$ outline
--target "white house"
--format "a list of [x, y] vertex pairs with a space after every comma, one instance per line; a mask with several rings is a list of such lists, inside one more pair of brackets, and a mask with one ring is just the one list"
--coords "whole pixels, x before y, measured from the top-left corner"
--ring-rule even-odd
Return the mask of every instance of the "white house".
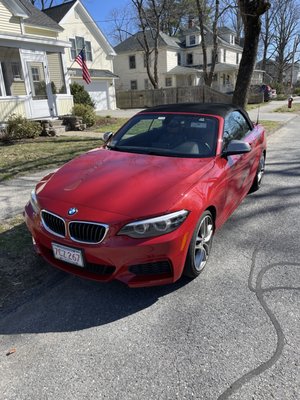
[[9, 115], [14, 113], [30, 118], [47, 118], [70, 113], [73, 106], [73, 99], [70, 93], [67, 70], [64, 60], [65, 49], [70, 47], [70, 43], [60, 39], [59, 36], [63, 29], [53, 20], [33, 6], [29, 0], [0, 0], [0, 122], [6, 121]]
[[[200, 31], [199, 27], [195, 26], [190, 26], [189, 28], [181, 32], [181, 36], [177, 38], [160, 33], [158, 42], [159, 52], [158, 63], [159, 83], [159, 87], [172, 87], [195, 86], [203, 83], [203, 55]], [[117, 55], [114, 61], [114, 65], [115, 73], [121, 78], [117, 83], [117, 88], [121, 90], [139, 90], [151, 88], [146, 69], [146, 64], [144, 60], [144, 52], [140, 43], [143, 39], [142, 33], [138, 32], [115, 47]], [[235, 42], [235, 32], [225, 27], [219, 28], [217, 61], [214, 74], [212, 87], [224, 93], [232, 92], [235, 86], [239, 65], [241, 58], [243, 49]], [[213, 51], [213, 36], [210, 30], [206, 29], [206, 39], [208, 66], [209, 67], [212, 61]], [[150, 31], [147, 31], [148, 43], [153, 49], [154, 45]], [[258, 70], [255, 75], [254, 79], [262, 81], [262, 75]]]
[[[85, 87], [94, 101], [97, 110], [116, 109], [115, 90], [115, 79], [118, 78], [113, 72], [113, 60], [116, 54], [103, 34], [88, 12], [79, 0], [75, 0], [43, 10], [45, 14], [50, 17], [64, 29], [59, 32], [59, 40], [70, 42], [70, 47], [67, 51], [66, 58], [66, 65], [70, 76], [71, 82], [77, 82]], [[88, 85], [83, 81], [81, 68], [75, 61], [76, 56], [83, 48], [85, 49], [86, 61], [91, 76], [92, 82]]]
[[[117, 88], [121, 90], [137, 90], [152, 89], [146, 69], [146, 64], [144, 55], [144, 51], [140, 43], [143, 41], [143, 34], [140, 32], [125, 40], [115, 47], [117, 55], [114, 61], [114, 67], [115, 73], [121, 78], [116, 83]], [[158, 39], [159, 54], [158, 57], [158, 63], [159, 83], [160, 87], [167, 87], [183, 85], [187, 82], [198, 82], [201, 76], [201, 71], [197, 69], [186, 68], [180, 65], [181, 46], [179, 41], [161, 32]], [[150, 31], [146, 31], [147, 39], [151, 49], [154, 45], [153, 39]], [[152, 63], [151, 67], [153, 67], [153, 56]]]

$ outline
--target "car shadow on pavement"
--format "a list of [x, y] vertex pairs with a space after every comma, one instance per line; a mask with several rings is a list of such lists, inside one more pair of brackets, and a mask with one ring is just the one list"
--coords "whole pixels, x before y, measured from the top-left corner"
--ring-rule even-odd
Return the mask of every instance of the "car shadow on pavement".
[[130, 315], [144, 310], [152, 305], [162, 297], [178, 290], [191, 281], [186, 278], [182, 278], [174, 284], [147, 288], [131, 289], [119, 282], [101, 283], [86, 280], [60, 272], [56, 271], [49, 276], [48, 282], [38, 287], [34, 288], [26, 300], [4, 311], [0, 324], [0, 334], [11, 335], [11, 334], [32, 333], [63, 332], [76, 331], [110, 323]]

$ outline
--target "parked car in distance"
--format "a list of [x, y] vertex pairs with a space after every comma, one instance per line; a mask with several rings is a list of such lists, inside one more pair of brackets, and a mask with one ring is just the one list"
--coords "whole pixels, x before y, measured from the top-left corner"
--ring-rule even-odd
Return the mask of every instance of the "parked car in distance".
[[76, 158], [42, 179], [33, 191], [25, 210], [25, 219], [32, 236], [36, 251], [51, 264], [60, 269], [83, 277], [101, 281], [119, 280], [133, 287], [165, 284], [174, 282], [184, 275], [194, 279], [202, 272], [208, 261], [215, 231], [220, 228], [248, 193], [260, 187], [265, 168], [266, 144], [264, 127], [253, 124], [244, 110], [233, 105], [217, 104], [179, 104], [159, 106], [145, 110], [132, 117], [114, 136], [106, 135], [108, 143]]
[[264, 101], [267, 102], [271, 100], [272, 96], [272, 89], [269, 85], [263, 84], [262, 86], [261, 84], [260, 90], [264, 95]]
[[271, 89], [270, 99], [271, 98], [272, 99], [276, 99], [277, 97], [277, 93], [276, 89]]

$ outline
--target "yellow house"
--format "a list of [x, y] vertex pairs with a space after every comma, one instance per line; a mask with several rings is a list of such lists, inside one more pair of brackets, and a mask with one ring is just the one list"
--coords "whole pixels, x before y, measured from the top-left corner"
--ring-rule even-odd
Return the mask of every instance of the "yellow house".
[[[63, 4], [46, 9], [44, 13], [58, 23], [64, 29], [58, 33], [59, 40], [68, 41], [70, 47], [66, 52], [66, 64], [70, 76], [71, 82], [76, 82], [84, 86], [89, 93], [95, 104], [96, 110], [116, 109], [115, 88], [115, 79], [118, 78], [113, 71], [113, 59], [117, 55], [101, 31], [88, 12], [79, 0], [74, 0]], [[91, 77], [91, 83], [87, 84], [82, 78], [82, 72], [79, 65], [75, 61], [76, 57], [82, 49], [84, 49], [86, 61]]]
[[0, 0], [0, 122], [6, 121], [9, 115], [14, 113], [30, 118], [42, 119], [70, 113], [73, 106], [73, 99], [70, 93], [69, 80], [65, 58], [65, 53], [71, 45], [69, 41], [60, 40], [60, 35], [63, 30], [55, 21], [33, 6], [29, 0]]

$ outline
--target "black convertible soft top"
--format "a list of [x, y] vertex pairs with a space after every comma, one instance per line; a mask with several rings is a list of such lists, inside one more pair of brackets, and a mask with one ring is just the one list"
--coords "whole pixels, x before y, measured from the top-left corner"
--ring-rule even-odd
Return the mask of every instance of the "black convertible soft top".
[[178, 104], [174, 104], [162, 105], [148, 108], [140, 112], [143, 113], [154, 113], [158, 112], [165, 113], [171, 112], [172, 113], [196, 113], [216, 115], [225, 118], [227, 114], [233, 111], [238, 110], [242, 113], [251, 125], [253, 125], [246, 111], [240, 107], [232, 104], [216, 103], [182, 103]]

